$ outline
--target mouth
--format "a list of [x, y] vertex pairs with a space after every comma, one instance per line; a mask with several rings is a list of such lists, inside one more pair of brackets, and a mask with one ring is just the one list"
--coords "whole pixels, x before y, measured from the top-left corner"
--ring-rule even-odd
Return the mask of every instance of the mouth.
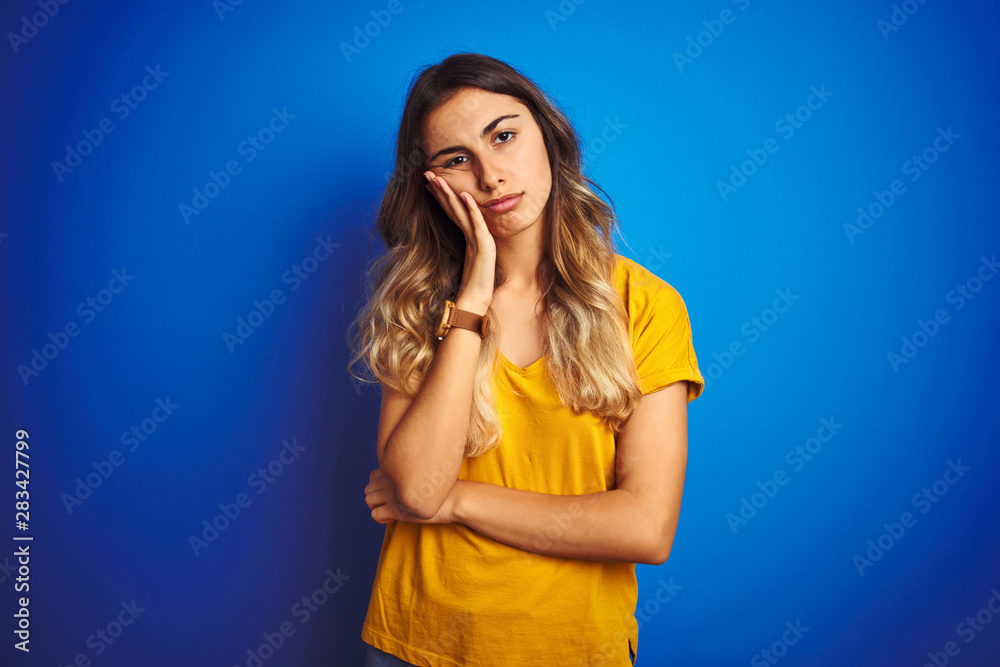
[[520, 201], [522, 197], [522, 194], [515, 194], [513, 195], [506, 196], [485, 205], [486, 208], [493, 212], [499, 213], [507, 211], [515, 207]]

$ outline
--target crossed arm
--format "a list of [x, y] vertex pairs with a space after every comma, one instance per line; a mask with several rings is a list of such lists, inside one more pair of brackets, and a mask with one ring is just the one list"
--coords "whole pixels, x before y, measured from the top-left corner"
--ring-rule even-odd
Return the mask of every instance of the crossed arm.
[[554, 556], [594, 560], [660, 564], [667, 560], [677, 527], [687, 460], [687, 381], [678, 381], [656, 392], [645, 395], [618, 435], [615, 489], [582, 495], [556, 495], [522, 490], [481, 482], [457, 479], [439, 512], [429, 519], [416, 518], [396, 501], [394, 489], [380, 469], [373, 470], [364, 492], [374, 520], [383, 523], [397, 519], [425, 523], [461, 523], [493, 539], [524, 550]]

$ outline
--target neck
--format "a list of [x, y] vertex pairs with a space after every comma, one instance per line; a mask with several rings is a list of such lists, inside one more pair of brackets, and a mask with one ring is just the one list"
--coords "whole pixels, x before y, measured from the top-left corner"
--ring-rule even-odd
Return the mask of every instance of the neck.
[[541, 234], [541, 225], [536, 224], [511, 237], [495, 237], [497, 258], [497, 263], [501, 265], [506, 277], [504, 284], [498, 288], [512, 295], [527, 295], [537, 293], [539, 288], [537, 272], [543, 254], [543, 240]]

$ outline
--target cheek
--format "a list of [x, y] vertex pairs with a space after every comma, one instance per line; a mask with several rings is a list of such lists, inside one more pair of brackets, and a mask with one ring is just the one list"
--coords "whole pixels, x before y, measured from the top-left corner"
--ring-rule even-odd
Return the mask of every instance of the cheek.
[[452, 192], [457, 195], [464, 189], [466, 189], [461, 180], [453, 175], [446, 177], [439, 175], [436, 178], [441, 178]]
[[534, 178], [535, 188], [539, 190], [549, 190], [551, 183], [551, 174], [548, 156], [543, 143], [539, 140], [539, 144], [535, 153], [533, 161], [534, 167]]
[[470, 171], [462, 171], [464, 172], [451, 174], [444, 180], [455, 194], [465, 191], [469, 191], [477, 182], [476, 176]]
[[532, 181], [531, 188], [537, 195], [543, 198], [548, 196], [551, 189], [551, 175], [548, 164], [543, 154], [541, 163], [536, 163], [536, 165]]

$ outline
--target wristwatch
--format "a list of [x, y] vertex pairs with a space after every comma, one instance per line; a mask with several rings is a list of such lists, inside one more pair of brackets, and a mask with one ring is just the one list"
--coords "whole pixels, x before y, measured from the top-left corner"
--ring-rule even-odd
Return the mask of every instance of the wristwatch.
[[453, 301], [446, 299], [442, 320], [440, 325], [434, 335], [441, 341], [452, 327], [456, 327], [471, 330], [482, 336], [485, 334], [483, 326], [484, 317], [475, 313], [458, 309]]

